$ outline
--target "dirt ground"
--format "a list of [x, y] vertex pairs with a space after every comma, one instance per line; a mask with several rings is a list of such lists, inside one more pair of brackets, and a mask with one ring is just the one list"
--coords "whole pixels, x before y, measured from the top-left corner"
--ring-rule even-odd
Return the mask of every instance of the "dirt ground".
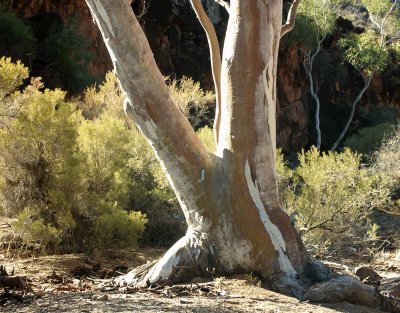
[[[200, 313], [213, 312], [217, 313], [234, 312], [265, 312], [269, 313], [288, 312], [347, 312], [355, 313], [382, 312], [378, 310], [346, 303], [334, 304], [313, 304], [272, 292], [257, 286], [257, 280], [251, 275], [247, 275], [229, 278], [217, 277], [209, 281], [195, 280], [188, 284], [156, 289], [143, 290], [125, 289], [116, 291], [104, 286], [104, 279], [114, 277], [136, 266], [158, 258], [164, 251], [160, 249], [141, 248], [136, 251], [109, 251], [104, 255], [99, 255], [89, 258], [84, 255], [73, 255], [30, 257], [24, 251], [10, 250], [4, 246], [0, 251], [0, 264], [10, 273], [27, 278], [31, 291], [23, 295], [11, 292], [8, 300], [0, 300], [0, 312], [96, 312], [194, 312]], [[0, 221], [0, 232], [6, 230], [5, 222]], [[398, 269], [390, 275], [400, 275]]]

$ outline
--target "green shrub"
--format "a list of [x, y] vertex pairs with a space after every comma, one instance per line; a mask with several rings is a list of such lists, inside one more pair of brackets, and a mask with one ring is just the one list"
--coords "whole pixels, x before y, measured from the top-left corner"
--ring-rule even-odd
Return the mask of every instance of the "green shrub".
[[82, 99], [78, 102], [78, 106], [82, 112], [83, 116], [87, 119], [92, 120], [99, 117], [104, 111], [111, 115], [122, 119], [126, 119], [123, 109], [124, 98], [123, 93], [120, 88], [118, 80], [116, 76], [113, 72], [107, 72], [104, 82], [97, 87], [95, 86], [88, 87], [84, 92]]
[[202, 90], [198, 82], [194, 82], [192, 78], [184, 77], [179, 80], [172, 80], [169, 86], [170, 93], [175, 103], [189, 121], [194, 129], [196, 130], [205, 126], [213, 126], [212, 118], [211, 107], [215, 102], [215, 94], [209, 91], [205, 92]]
[[202, 141], [208, 152], [214, 152], [216, 148], [215, 145], [215, 141], [213, 131], [211, 128], [206, 126], [198, 130], [197, 133], [201, 141]]
[[374, 126], [362, 128], [355, 134], [350, 137], [344, 142], [344, 146], [363, 154], [368, 155], [377, 149], [380, 145], [385, 136], [390, 132], [392, 128], [392, 124], [388, 123], [382, 123]]
[[22, 236], [27, 240], [34, 238], [38, 242], [42, 243], [46, 249], [55, 250], [63, 242], [72, 242], [76, 225], [80, 218], [80, 204], [83, 197], [83, 187], [81, 161], [76, 145], [77, 133], [80, 118], [73, 105], [65, 101], [65, 93], [60, 90], [46, 90], [42, 93], [39, 89], [40, 83], [34, 80], [35, 84], [27, 87], [22, 93], [15, 95], [14, 100], [21, 106], [17, 116], [10, 121], [9, 127], [0, 130], [0, 171], [4, 182], [2, 186], [3, 206], [7, 215], [16, 216], [21, 220], [18, 224]]
[[144, 230], [147, 219], [141, 212], [127, 212], [117, 208], [118, 207], [110, 208], [107, 207], [106, 211], [101, 213], [98, 217], [96, 222], [95, 231], [96, 247], [103, 248], [107, 248], [111, 247], [116, 248], [120, 248], [133, 247], [137, 245], [138, 241]]
[[[10, 99], [21, 105], [21, 109], [16, 117], [11, 119], [9, 127], [0, 130], [0, 200], [6, 214], [18, 218], [17, 227], [24, 241], [38, 243], [48, 252], [69, 252], [117, 247], [121, 248], [136, 245], [139, 239], [144, 244], [169, 245], [184, 234], [186, 226], [175, 196], [152, 149], [140, 131], [127, 120], [122, 110], [123, 95], [119, 89], [117, 80], [113, 74], [108, 74], [105, 82], [97, 88], [88, 88], [83, 98], [77, 103], [66, 102], [63, 90], [41, 90], [41, 82], [37, 78], [21, 92], [15, 92]], [[204, 138], [212, 150], [213, 136], [210, 128], [199, 130], [199, 135]], [[22, 78], [0, 81], [0, 86], [8, 86], [12, 84], [17, 88]], [[12, 71], [23, 74], [14, 77], [25, 77], [26, 73], [17, 65]], [[84, 111], [76, 110], [76, 105]]]
[[[126, 117], [123, 111], [123, 95], [119, 88], [116, 76], [112, 73], [108, 73], [105, 82], [97, 88], [93, 87], [87, 89], [79, 105], [83, 110], [83, 115], [91, 120], [84, 122], [81, 130], [81, 149], [88, 157], [89, 163], [94, 164], [92, 154], [96, 151], [96, 155], [107, 155], [108, 162], [118, 162], [118, 164], [99, 167], [98, 172], [113, 168], [111, 172], [103, 176], [103, 184], [107, 185], [104, 199], [110, 206], [116, 202], [120, 208], [129, 212], [139, 211], [146, 215], [148, 220], [143, 235], [140, 240], [142, 244], [161, 245], [170, 245], [185, 233], [184, 219], [173, 192], [159, 163], [152, 149], [143, 135]], [[96, 143], [90, 139], [96, 135], [98, 137]], [[87, 132], [88, 128], [92, 130], [84, 136], [82, 132]], [[115, 152], [106, 153], [110, 150]], [[83, 142], [87, 142], [91, 147]]]
[[367, 218], [372, 209], [386, 202], [389, 192], [385, 187], [380, 185], [380, 179], [361, 167], [359, 155], [347, 149], [340, 153], [320, 153], [315, 147], [308, 151], [299, 153], [299, 164], [294, 170], [290, 170], [283, 162], [281, 156], [277, 161], [278, 178], [281, 200], [284, 206], [292, 218], [307, 244], [321, 247], [339, 243], [351, 237], [362, 238], [367, 234]]
[[[125, 127], [124, 121], [111, 116], [101, 116], [93, 121], [83, 121], [74, 104], [65, 101], [65, 92], [57, 89], [40, 91], [41, 85], [40, 80], [36, 79], [21, 92], [14, 92], [9, 103], [18, 103], [20, 109], [15, 117], [11, 118], [8, 127], [0, 128], [0, 194], [1, 206], [7, 215], [18, 218], [16, 225], [20, 235], [25, 242], [39, 243], [44, 251], [56, 252], [88, 251], [94, 248], [104, 248], [110, 245], [121, 247], [135, 244], [143, 231], [147, 219], [141, 213], [123, 211], [130, 209], [131, 191], [134, 187], [129, 159], [135, 143], [131, 139], [133, 133]], [[0, 72], [23, 73], [15, 76], [15, 80], [0, 79], [0, 84], [5, 91], [17, 87], [26, 73], [17, 63], [13, 68], [9, 60], [1, 59], [0, 65], [5, 63], [12, 70]]]
[[10, 58], [1, 57], [0, 60], [0, 128], [8, 125], [10, 121], [16, 114], [20, 108], [20, 104], [16, 100], [20, 95], [18, 89], [29, 76], [28, 69], [19, 61], [13, 63]]
[[386, 185], [391, 190], [392, 201], [385, 209], [397, 214], [400, 214], [400, 140], [400, 124], [397, 124], [392, 130], [392, 131], [382, 143], [379, 149], [373, 154], [371, 170], [377, 175], [381, 175]]
[[19, 61], [15, 62], [15, 63], [11, 61], [11, 58], [1, 57], [0, 60], [0, 100], [4, 100], [5, 97], [10, 96], [23, 84], [24, 80], [29, 77], [29, 72], [27, 68]]

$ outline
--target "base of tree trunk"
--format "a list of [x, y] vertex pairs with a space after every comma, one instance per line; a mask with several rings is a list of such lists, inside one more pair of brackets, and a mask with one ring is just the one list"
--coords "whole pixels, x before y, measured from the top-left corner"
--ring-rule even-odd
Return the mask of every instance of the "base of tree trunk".
[[[380, 293], [377, 289], [365, 284], [355, 277], [336, 274], [321, 262], [316, 259], [306, 264], [304, 273], [295, 277], [277, 274], [263, 279], [267, 288], [300, 299], [320, 303], [332, 303], [345, 302], [379, 308], [387, 312], [400, 313], [400, 300], [388, 295]], [[188, 281], [196, 277], [209, 277], [227, 274], [217, 272], [208, 266], [213, 263], [211, 250], [205, 248], [206, 244], [191, 237], [185, 236], [169, 249], [165, 255], [157, 261], [149, 262], [136, 268], [128, 273], [113, 280], [112, 284], [117, 287], [128, 286], [138, 288], [144, 288], [155, 286], [171, 285], [175, 283]]]
[[138, 267], [126, 274], [114, 280], [114, 284], [121, 286], [125, 286], [146, 287], [154, 285], [170, 285], [179, 282], [187, 281], [195, 277], [204, 276], [212, 276], [213, 268], [210, 268], [212, 256], [212, 253], [206, 241], [201, 239], [201, 237], [189, 232], [178, 241], [166, 252], [164, 256], [157, 261], [149, 262], [146, 264]]

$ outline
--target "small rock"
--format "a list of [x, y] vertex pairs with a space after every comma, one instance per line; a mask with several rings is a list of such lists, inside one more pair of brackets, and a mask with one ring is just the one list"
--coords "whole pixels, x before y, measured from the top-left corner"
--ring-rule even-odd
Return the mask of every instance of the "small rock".
[[362, 266], [364, 267], [360, 267], [355, 270], [355, 275], [359, 277], [362, 281], [368, 278], [368, 280], [377, 282], [381, 280], [382, 278], [378, 273], [371, 268], [370, 267]]
[[396, 298], [400, 298], [400, 284], [396, 286], [391, 290], [389, 292], [390, 295]]

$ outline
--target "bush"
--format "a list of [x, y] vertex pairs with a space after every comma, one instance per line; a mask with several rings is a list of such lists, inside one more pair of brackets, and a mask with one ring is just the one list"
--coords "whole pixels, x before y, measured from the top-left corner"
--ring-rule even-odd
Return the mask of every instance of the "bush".
[[8, 215], [17, 216], [20, 220], [19, 226], [23, 236], [26, 240], [33, 238], [51, 250], [55, 249], [63, 242], [71, 242], [80, 213], [79, 204], [83, 196], [82, 191], [82, 173], [80, 157], [76, 150], [77, 128], [80, 120], [79, 115], [75, 110], [74, 105], [65, 101], [65, 93], [59, 90], [41, 92], [36, 84], [28, 87], [14, 99], [21, 107], [17, 116], [11, 120], [9, 127], [0, 130], [0, 168], [3, 179], [2, 191], [3, 197], [3, 206]]
[[[138, 129], [125, 119], [122, 109], [123, 95], [119, 89], [117, 80], [113, 74], [108, 74], [105, 82], [98, 87], [88, 88], [78, 104], [65, 101], [65, 92], [57, 89], [41, 91], [41, 80], [35, 79], [21, 92], [14, 92], [9, 101], [21, 104], [21, 109], [15, 118], [11, 118], [9, 127], [0, 130], [0, 200], [6, 214], [18, 218], [17, 226], [24, 241], [39, 243], [46, 252], [72, 252], [113, 247], [123, 248], [141, 243], [157, 245], [170, 245], [184, 234], [186, 226], [175, 196], [151, 147]], [[12, 67], [12, 63], [5, 59], [1, 61], [12, 69], [12, 73], [22, 73], [13, 80], [0, 80], [0, 86], [16, 89], [27, 74], [21, 65], [17, 64]], [[212, 130], [206, 127], [198, 132], [212, 150], [213, 143]], [[77, 105], [82, 108], [82, 112], [76, 109]]]
[[96, 247], [105, 248], [113, 247], [116, 248], [120, 248], [133, 247], [137, 245], [138, 241], [144, 230], [147, 220], [145, 216], [139, 212], [127, 212], [117, 208], [107, 208], [106, 212], [102, 212], [97, 219], [95, 230]]
[[355, 134], [350, 137], [344, 142], [344, 146], [363, 154], [368, 155], [377, 149], [380, 145], [385, 136], [390, 132], [392, 128], [392, 124], [388, 123], [381, 123], [374, 126], [362, 128]]
[[211, 127], [213, 123], [212, 118], [211, 106], [215, 103], [215, 94], [209, 91], [205, 92], [202, 90], [199, 83], [188, 77], [184, 77], [179, 80], [174, 80], [169, 84], [169, 88], [172, 97], [175, 103], [189, 121], [194, 129], [196, 130], [205, 126]]
[[[135, 244], [143, 231], [147, 219], [141, 213], [124, 211], [130, 204], [130, 188], [133, 184], [129, 164], [130, 154], [134, 144], [131, 140], [130, 133], [123, 121], [112, 117], [102, 116], [94, 121], [82, 121], [81, 113], [77, 111], [74, 104], [66, 101], [64, 92], [58, 89], [40, 91], [41, 85], [40, 80], [34, 78], [33, 84], [26, 87], [23, 92], [15, 92], [10, 99], [10, 103], [18, 103], [20, 108], [16, 117], [10, 119], [9, 127], [0, 128], [0, 179], [1, 207], [5, 214], [18, 218], [16, 225], [24, 241], [39, 243], [46, 252], [67, 252], [89, 250], [97, 247], [104, 248], [118, 241], [118, 247]], [[0, 80], [0, 86], [6, 86], [6, 90], [17, 87], [22, 78], [12, 80]], [[25, 73], [17, 63], [13, 68], [7, 59], [1, 59], [0, 64], [6, 63], [14, 72], [23, 74], [15, 77], [24, 77]]]
[[203, 143], [207, 150], [207, 151], [211, 153], [215, 151], [216, 147], [215, 146], [215, 141], [213, 131], [211, 128], [206, 126], [198, 130], [197, 133], [200, 139]]
[[392, 200], [391, 205], [385, 207], [385, 209], [393, 213], [400, 214], [400, 140], [400, 124], [397, 124], [392, 130], [391, 134], [387, 136], [378, 150], [373, 154], [371, 170], [377, 175], [380, 175], [384, 177], [384, 182], [391, 192]]
[[362, 113], [363, 117], [366, 121], [368, 126], [361, 129], [351, 136], [344, 142], [344, 146], [348, 147], [353, 150], [368, 156], [373, 152], [381, 145], [382, 141], [392, 130], [393, 125], [397, 124], [398, 114], [398, 110], [393, 107], [370, 106], [369, 110], [362, 109]]
[[88, 87], [84, 92], [82, 99], [78, 102], [78, 106], [82, 112], [83, 116], [87, 119], [92, 120], [99, 117], [104, 111], [113, 116], [126, 120], [125, 114], [123, 110], [124, 97], [119, 85], [116, 75], [112, 72], [108, 72], [105, 77], [105, 81], [97, 87], [95, 86]]
[[28, 69], [22, 65], [20, 61], [13, 63], [10, 58], [1, 57], [0, 60], [0, 128], [8, 125], [11, 119], [15, 116], [18, 111], [20, 106], [16, 100], [19, 95], [18, 89], [23, 83], [25, 79], [29, 77]]
[[347, 240], [351, 237], [360, 239], [367, 235], [368, 223], [366, 219], [373, 208], [383, 205], [387, 201], [389, 192], [385, 187], [380, 185], [379, 177], [373, 175], [366, 169], [361, 168], [360, 155], [347, 149], [340, 153], [333, 152], [325, 153], [320, 153], [315, 147], [308, 151], [299, 153], [299, 165], [294, 170], [290, 170], [283, 162], [282, 156], [277, 159], [278, 178], [281, 200], [284, 206], [295, 223], [307, 244], [321, 247], [326, 246], [337, 245], [345, 239]]

